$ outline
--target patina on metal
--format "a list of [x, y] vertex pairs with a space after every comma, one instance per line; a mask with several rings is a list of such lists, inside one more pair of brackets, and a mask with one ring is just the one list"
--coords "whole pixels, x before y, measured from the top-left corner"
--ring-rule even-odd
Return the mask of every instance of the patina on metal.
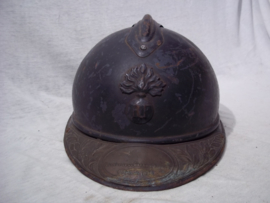
[[225, 133], [218, 114], [219, 100], [219, 90], [215, 74], [208, 60], [198, 48], [190, 41], [181, 35], [167, 29], [153, 20], [150, 15], [145, 15], [143, 19], [131, 27], [117, 32], [110, 35], [97, 44], [82, 61], [75, 77], [73, 88], [73, 105], [74, 111], [69, 120], [65, 132], [64, 143], [67, 154], [74, 165], [85, 175], [95, 181], [113, 188], [135, 191], [152, 191], [173, 188], [194, 180], [212, 168], [221, 157], [225, 144]]

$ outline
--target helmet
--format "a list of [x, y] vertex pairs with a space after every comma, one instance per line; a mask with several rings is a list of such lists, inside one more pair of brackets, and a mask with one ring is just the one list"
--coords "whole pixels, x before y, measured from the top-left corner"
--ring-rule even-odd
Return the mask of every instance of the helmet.
[[118, 189], [138, 191], [146, 191], [161, 190], [179, 186], [195, 179], [211, 169], [221, 157], [225, 143], [225, 133], [218, 114], [219, 102], [219, 91], [216, 76], [209, 62], [202, 52], [191, 41], [179, 34], [165, 28], [153, 20], [150, 15], [145, 15], [143, 19], [131, 27], [114, 33], [100, 41], [86, 56], [81, 63], [75, 76], [72, 95], [74, 111], [67, 124], [64, 139], [64, 143], [67, 154], [74, 165], [85, 175], [93, 180], [105, 185]]

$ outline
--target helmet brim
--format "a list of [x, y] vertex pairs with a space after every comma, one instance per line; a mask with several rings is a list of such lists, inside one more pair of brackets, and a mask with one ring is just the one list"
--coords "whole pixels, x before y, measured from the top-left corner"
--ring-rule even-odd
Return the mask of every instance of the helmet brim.
[[133, 191], [155, 191], [173, 188], [189, 182], [199, 177], [211, 169], [218, 161], [221, 157], [225, 144], [225, 134], [223, 126], [221, 122], [216, 130], [203, 138], [187, 142], [171, 144], [156, 144], [134, 143], [128, 143], [110, 142], [88, 136], [80, 131], [72, 124], [72, 116], [68, 122], [65, 130], [64, 143], [67, 155], [75, 166], [86, 176], [95, 181], [104, 185], [118, 189]]

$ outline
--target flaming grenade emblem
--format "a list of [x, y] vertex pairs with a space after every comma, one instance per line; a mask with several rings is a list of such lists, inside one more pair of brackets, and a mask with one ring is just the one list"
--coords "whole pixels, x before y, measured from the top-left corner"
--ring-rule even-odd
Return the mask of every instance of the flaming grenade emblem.
[[126, 108], [126, 113], [129, 118], [135, 123], [139, 124], [143, 124], [147, 122], [152, 118], [154, 113], [154, 109], [151, 101], [151, 97], [146, 95], [148, 94], [153, 97], [157, 96], [161, 96], [164, 89], [166, 85], [160, 78], [153, 70], [154, 69], [149, 67], [144, 64], [139, 65], [141, 66], [134, 67], [129, 70], [125, 75], [125, 79], [120, 85], [120, 89], [123, 93], [128, 94], [137, 93]]

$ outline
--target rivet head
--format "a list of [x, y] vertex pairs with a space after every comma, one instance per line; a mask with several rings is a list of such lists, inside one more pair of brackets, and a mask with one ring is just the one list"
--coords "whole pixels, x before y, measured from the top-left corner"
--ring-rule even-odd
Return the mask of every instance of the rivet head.
[[147, 46], [145, 45], [141, 45], [140, 48], [142, 50], [146, 50], [147, 48]]

